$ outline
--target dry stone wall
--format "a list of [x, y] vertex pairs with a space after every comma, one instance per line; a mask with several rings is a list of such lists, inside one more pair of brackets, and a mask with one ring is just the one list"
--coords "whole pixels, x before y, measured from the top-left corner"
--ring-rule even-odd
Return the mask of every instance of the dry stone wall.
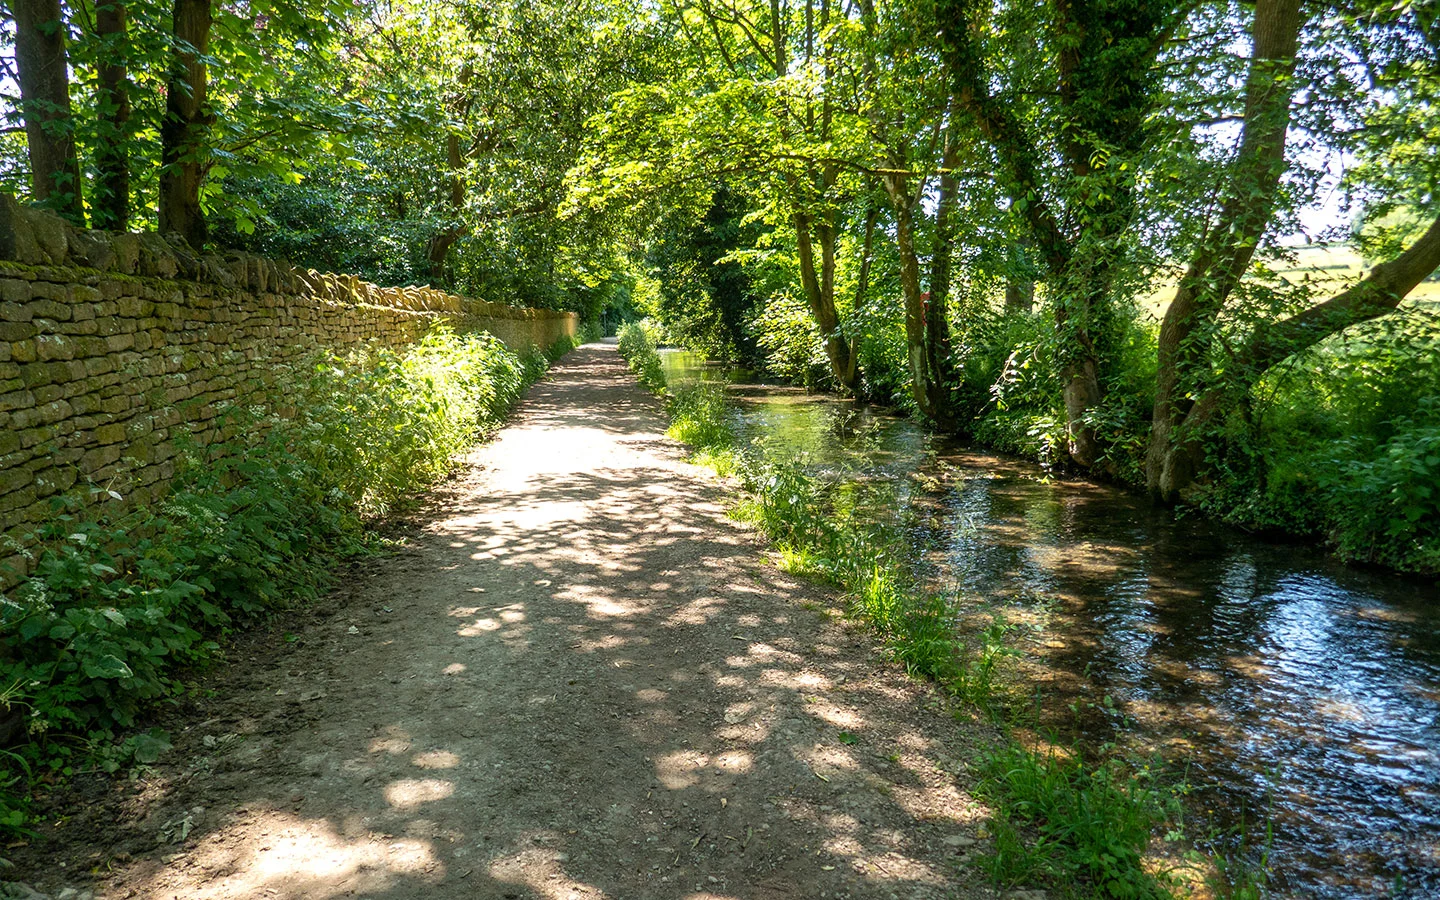
[[219, 417], [228, 404], [283, 400], [282, 365], [324, 348], [341, 350], [367, 343], [399, 350], [442, 321], [461, 331], [487, 330], [520, 353], [577, 333], [578, 319], [574, 313], [507, 307], [424, 288], [380, 288], [352, 276], [321, 274], [246, 254], [196, 255], [183, 242], [149, 234], [124, 234], [77, 230], [50, 213], [24, 207], [0, 194], [0, 585], [26, 573], [25, 536], [53, 512], [53, 497], [87, 482], [121, 494], [130, 502], [147, 502], [162, 493], [175, 472], [176, 438], [183, 431], [202, 445], [219, 436]]

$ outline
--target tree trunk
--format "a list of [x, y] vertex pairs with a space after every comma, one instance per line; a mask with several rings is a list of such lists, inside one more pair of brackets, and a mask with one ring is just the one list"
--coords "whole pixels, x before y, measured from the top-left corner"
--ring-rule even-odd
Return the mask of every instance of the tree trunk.
[[913, 227], [913, 207], [906, 178], [902, 175], [892, 175], [885, 178], [895, 214], [896, 244], [900, 262], [900, 281], [905, 310], [906, 348], [912, 398], [922, 415], [935, 420], [937, 412], [934, 406], [933, 374], [929, 367], [929, 356], [926, 350], [926, 312], [920, 277], [918, 257], [914, 246]]
[[65, 28], [59, 0], [11, 0], [10, 6], [16, 26], [15, 56], [31, 169], [32, 195], [37, 202], [57, 211], [78, 225], [85, 225], [80, 175], [68, 89], [68, 62], [65, 41]]
[[[840, 328], [838, 314], [835, 307], [833, 286], [834, 242], [833, 228], [817, 228], [810, 213], [798, 212], [794, 215], [801, 280], [813, 316], [820, 330], [833, 375], [841, 386], [852, 393], [856, 390], [858, 382], [858, 367], [856, 354]], [[821, 271], [816, 269], [812, 228], [821, 240], [822, 248]]]
[[943, 338], [932, 327], [934, 317], [931, 309], [935, 304], [934, 291], [926, 298], [921, 281], [919, 258], [914, 239], [914, 215], [918, 200], [912, 193], [908, 177], [900, 171], [885, 175], [884, 181], [895, 216], [896, 245], [900, 263], [900, 281], [905, 310], [906, 348], [912, 398], [921, 414], [947, 429], [952, 424], [947, 401], [947, 391], [938, 366], [939, 346]]
[[926, 308], [926, 352], [934, 388], [934, 403], [941, 413], [936, 420], [945, 430], [953, 429], [956, 424], [950, 390], [955, 381], [950, 341], [948, 303], [951, 290], [954, 241], [952, 218], [958, 202], [959, 185], [952, 173], [958, 159], [956, 149], [947, 137], [947, 146], [942, 159], [942, 167], [931, 251], [931, 267], [929, 285], [929, 302]]
[[1210, 354], [1220, 312], [1247, 269], [1273, 214], [1279, 182], [1285, 170], [1284, 151], [1294, 85], [1291, 79], [1303, 19], [1299, 0], [1256, 0], [1252, 63], [1246, 81], [1245, 120], [1239, 149], [1218, 219], [1192, 260], [1163, 319], [1157, 350], [1157, 389], [1146, 461], [1147, 488], [1155, 499], [1172, 503], [1193, 483], [1203, 466], [1203, 432], [1218, 414], [1220, 386], [1208, 384]]
[[127, 26], [125, 6], [121, 0], [102, 0], [96, 8], [96, 33], [103, 47], [101, 63], [97, 67], [97, 106], [101, 127], [95, 157], [97, 172], [95, 188], [92, 192], [92, 215], [94, 227], [122, 231], [128, 228], [130, 184], [128, 152], [130, 101], [127, 70], [124, 53]]
[[460, 150], [459, 136], [451, 131], [446, 138], [446, 151], [450, 185], [449, 199], [452, 221], [445, 229], [431, 237], [427, 249], [427, 257], [431, 278], [441, 283], [445, 278], [445, 266], [450, 248], [470, 231], [463, 221], [466, 188], [464, 174], [465, 161]]
[[207, 168], [207, 137], [212, 118], [206, 109], [207, 67], [204, 61], [212, 22], [211, 0], [174, 0], [173, 12], [171, 69], [167, 85], [166, 111], [161, 123], [162, 163], [159, 180], [159, 230], [163, 233], [178, 233], [197, 251], [205, 244], [209, 233], [200, 204], [200, 193]]

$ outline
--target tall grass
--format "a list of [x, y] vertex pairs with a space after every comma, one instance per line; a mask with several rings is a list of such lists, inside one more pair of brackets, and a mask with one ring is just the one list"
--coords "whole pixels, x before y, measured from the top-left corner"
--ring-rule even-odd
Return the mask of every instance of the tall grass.
[[996, 809], [989, 824], [994, 846], [985, 863], [993, 880], [1011, 884], [1047, 878], [1062, 884], [1086, 884], [1096, 895], [1120, 898], [1167, 898], [1172, 896], [1168, 881], [1146, 870], [1142, 855], [1154, 831], [1169, 818], [1180, 816], [1177, 801], [1155, 786], [1143, 769], [1139, 773], [1111, 759], [1088, 765], [1080, 754], [1037, 753], [1011, 744], [984, 758], [980, 792]]
[[10, 784], [8, 797], [0, 795], [0, 830], [20, 828], [24, 814], [16, 786], [102, 761], [113, 767], [152, 752], [159, 738], [114, 744], [115, 735], [132, 727], [155, 701], [184, 692], [186, 671], [215, 657], [226, 634], [273, 610], [317, 595], [333, 562], [366, 547], [366, 524], [444, 475], [460, 453], [499, 424], [521, 393], [572, 341], [521, 358], [487, 333], [461, 335], [439, 328], [406, 353], [380, 349], [317, 357], [304, 367], [271, 373], [272, 381], [285, 386], [286, 410], [238, 406], [226, 411], [226, 440], [203, 447], [180, 439], [179, 470], [163, 501], [137, 506], [95, 486], [56, 500], [54, 514], [26, 544], [36, 566], [31, 576], [0, 596], [0, 718], [13, 746], [0, 760], [0, 785]]

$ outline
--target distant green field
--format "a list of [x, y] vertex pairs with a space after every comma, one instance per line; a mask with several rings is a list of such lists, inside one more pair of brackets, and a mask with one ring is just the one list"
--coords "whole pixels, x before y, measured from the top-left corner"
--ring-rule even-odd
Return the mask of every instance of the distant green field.
[[[1343, 290], [1363, 278], [1369, 268], [1354, 248], [1342, 245], [1313, 245], [1293, 249], [1294, 261], [1276, 268], [1280, 275], [1293, 283], [1311, 283], [1318, 300]], [[1176, 282], [1173, 278], [1158, 283], [1141, 301], [1141, 306], [1159, 318], [1173, 297]], [[1440, 281], [1430, 280], [1419, 285], [1408, 297], [1413, 301], [1440, 302]]]

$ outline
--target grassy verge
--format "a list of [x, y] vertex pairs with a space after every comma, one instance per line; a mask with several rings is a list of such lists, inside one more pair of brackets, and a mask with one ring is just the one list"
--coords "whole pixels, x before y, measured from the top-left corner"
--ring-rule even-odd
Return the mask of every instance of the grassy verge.
[[87, 768], [117, 769], [152, 762], [169, 744], [163, 732], [133, 733], [147, 707], [185, 692], [185, 673], [218, 657], [225, 636], [275, 608], [312, 598], [323, 589], [334, 563], [369, 546], [366, 525], [449, 472], [457, 455], [498, 426], [526, 386], [544, 374], [549, 362], [575, 346], [570, 339], [521, 357], [486, 333], [461, 335], [439, 328], [405, 354], [379, 349], [316, 357], [306, 366], [267, 375], [285, 388], [286, 410], [232, 407], [223, 428], [230, 438], [203, 447], [179, 440], [178, 472], [164, 501], [141, 506], [97, 485], [56, 501], [54, 514], [26, 544], [35, 564], [33, 575], [0, 597], [0, 731], [8, 750], [0, 751], [0, 834], [24, 829], [28, 796], [39, 786]]
[[[927, 592], [914, 575], [904, 534], [896, 524], [876, 520], [874, 498], [861, 495], [888, 486], [817, 477], [801, 460], [772, 460], [751, 449], [741, 449], [729, 424], [723, 386], [703, 383], [678, 387], [669, 400], [670, 435], [691, 445], [695, 460], [738, 478], [744, 496], [736, 514], [758, 526], [774, 541], [784, 569], [820, 580], [844, 590], [851, 614], [873, 626], [892, 656], [914, 676], [932, 679], [953, 696], [978, 708], [1003, 728], [1006, 712], [1014, 715], [999, 678], [1010, 650], [1001, 622], [977, 634], [960, 634], [950, 599]], [[1179, 837], [1182, 816], [1176, 792], [1155, 778], [1154, 769], [1111, 756], [1088, 759], [1076, 748], [1066, 752], [1036, 751], [1011, 738], [979, 762], [980, 792], [992, 809], [990, 850], [980, 862], [996, 885], [1043, 884], [1061, 897], [1170, 898], [1180, 880], [1150, 852], [1158, 836]], [[1233, 895], [1219, 882], [1211, 886], [1220, 897]], [[630, 351], [643, 355], [647, 348], [633, 341]]]

